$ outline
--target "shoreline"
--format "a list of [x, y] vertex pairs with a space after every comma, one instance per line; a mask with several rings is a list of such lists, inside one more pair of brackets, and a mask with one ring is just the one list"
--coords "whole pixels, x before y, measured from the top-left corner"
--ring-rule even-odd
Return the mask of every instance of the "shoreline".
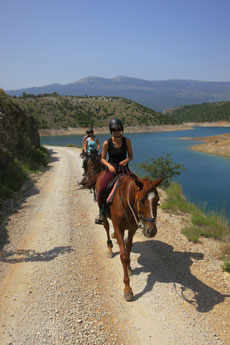
[[190, 149], [196, 151], [212, 154], [224, 157], [230, 157], [230, 134], [223, 134], [219, 135], [206, 137], [190, 138], [189, 137], [185, 138], [179, 138], [182, 140], [188, 140], [201, 141], [204, 143], [190, 146]]
[[[157, 132], [178, 131], [188, 130], [194, 128], [189, 124], [190, 125], [184, 124], [180, 124], [182, 125], [173, 125], [151, 126], [144, 126], [140, 127], [134, 126], [126, 126], [125, 129], [124, 133], [136, 133]], [[39, 131], [39, 135], [41, 136], [45, 136], [78, 135], [84, 135], [87, 129], [88, 128], [69, 128], [65, 129], [40, 129]], [[94, 127], [94, 130], [95, 134], [107, 134], [110, 132], [109, 131], [108, 127]]]
[[[224, 135], [219, 135], [208, 137], [193, 138], [187, 137], [181, 137], [180, 140], [194, 140], [203, 141], [203, 143], [191, 146], [190, 147], [191, 150], [217, 155], [224, 157], [230, 157], [230, 134], [222, 134]], [[191, 130], [195, 127], [230, 127], [230, 122], [220, 121], [222, 122], [210, 123], [189, 123], [178, 125], [147, 126], [139, 127], [129, 126], [125, 127], [125, 133], [138, 133], [161, 132]], [[84, 135], [86, 130], [85, 128], [70, 128], [66, 129], [47, 129], [39, 130], [39, 136], [53, 136], [76, 135]], [[94, 128], [95, 134], [109, 134], [109, 131], [107, 127], [102, 127], [98, 128]]]
[[[230, 127], [230, 122], [222, 121], [217, 122], [213, 123], [204, 122], [206, 123], [187, 123], [176, 125], [172, 125], [150, 126], [129, 126], [125, 127], [125, 133], [138, 133], [157, 132], [180, 131], [187, 130], [191, 130], [195, 127]], [[77, 127], [79, 128], [56, 129], [39, 129], [39, 136], [46, 136], [79, 135], [84, 135], [87, 129], [88, 128], [83, 128]], [[95, 127], [94, 130], [95, 134], [108, 134], [109, 132], [108, 127]]]

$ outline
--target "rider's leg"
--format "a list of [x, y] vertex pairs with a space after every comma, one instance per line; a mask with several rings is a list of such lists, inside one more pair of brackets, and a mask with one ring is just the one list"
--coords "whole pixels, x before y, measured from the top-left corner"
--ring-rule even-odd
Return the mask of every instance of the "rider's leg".
[[83, 167], [84, 171], [83, 176], [86, 176], [87, 172], [87, 166], [88, 160], [86, 156], [85, 156], [83, 160]]
[[106, 199], [105, 201], [106, 195], [106, 189], [109, 182], [114, 178], [114, 174], [113, 174], [108, 170], [106, 170], [105, 174], [100, 184], [100, 186], [98, 190], [97, 200], [99, 208], [99, 217], [98, 215], [95, 219], [95, 223], [98, 224], [103, 224], [103, 223], [105, 220], [105, 207]]

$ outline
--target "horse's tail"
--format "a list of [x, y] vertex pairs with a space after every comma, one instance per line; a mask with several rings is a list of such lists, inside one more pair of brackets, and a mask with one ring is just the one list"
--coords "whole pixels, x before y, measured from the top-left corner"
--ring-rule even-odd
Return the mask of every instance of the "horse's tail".
[[78, 189], [90, 189], [94, 186], [95, 186], [98, 176], [102, 173], [101, 172], [97, 174], [92, 177], [81, 187]]

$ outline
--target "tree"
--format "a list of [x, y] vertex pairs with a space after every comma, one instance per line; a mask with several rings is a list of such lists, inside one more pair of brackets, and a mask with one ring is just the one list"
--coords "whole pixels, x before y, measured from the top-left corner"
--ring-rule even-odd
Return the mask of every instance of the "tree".
[[183, 164], [178, 164], [172, 161], [171, 158], [171, 154], [167, 154], [166, 157], [160, 157], [156, 159], [152, 158], [141, 163], [134, 165], [138, 167], [138, 171], [140, 172], [144, 172], [143, 176], [152, 180], [155, 180], [163, 177], [162, 187], [163, 186], [167, 188], [172, 180], [173, 177], [180, 175], [180, 170], [186, 170]]

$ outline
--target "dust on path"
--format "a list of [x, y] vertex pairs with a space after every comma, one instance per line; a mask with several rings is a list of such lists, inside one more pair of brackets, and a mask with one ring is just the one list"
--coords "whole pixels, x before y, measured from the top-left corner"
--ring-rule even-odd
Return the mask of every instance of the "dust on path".
[[114, 243], [114, 259], [106, 259], [106, 241], [104, 228], [93, 223], [98, 210], [89, 191], [79, 190], [77, 182], [81, 178], [82, 168], [78, 150], [74, 148], [51, 147], [52, 159], [48, 170], [38, 178], [34, 186], [26, 190], [20, 206], [2, 225], [2, 232], [8, 233], [9, 239], [1, 251], [0, 264], [1, 273], [0, 302], [0, 331], [1, 345], [11, 344], [15, 345], [50, 344], [62, 345], [73, 344], [110, 344], [139, 345], [143, 344], [172, 345], [230, 344], [230, 319], [229, 276], [220, 271], [220, 262], [213, 249], [215, 244], [206, 240], [201, 244], [191, 245], [180, 233], [181, 226], [189, 220], [184, 216], [171, 216], [159, 210], [158, 219], [158, 235], [152, 240], [147, 240], [138, 232], [135, 237], [132, 255], [132, 265], [134, 272], [131, 282], [135, 297], [133, 302], [127, 303], [123, 298], [122, 270], [117, 244]]

